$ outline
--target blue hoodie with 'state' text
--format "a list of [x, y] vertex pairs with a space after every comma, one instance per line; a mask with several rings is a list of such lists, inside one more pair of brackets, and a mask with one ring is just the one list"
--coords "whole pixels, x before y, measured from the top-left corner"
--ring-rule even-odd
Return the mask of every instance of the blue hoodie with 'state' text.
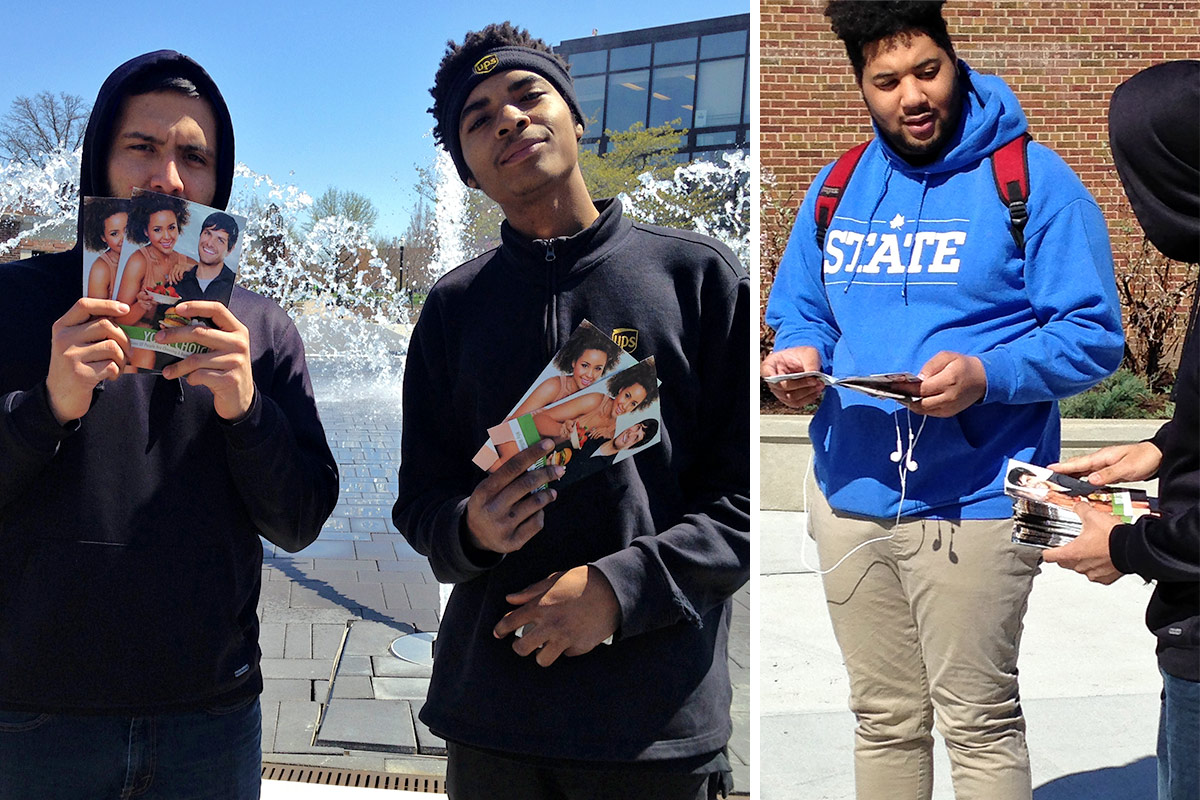
[[[902, 159], [878, 134], [860, 160], [829, 227], [822, 253], [815, 243], [814, 199], [832, 166], [822, 169], [799, 211], [767, 306], [767, 321], [777, 332], [775, 350], [811, 345], [821, 354], [823, 369], [836, 377], [919, 370], [935, 353], [950, 351], [978, 357], [986, 370], [987, 390], [982, 400], [949, 419], [922, 417], [893, 402], [846, 390], [827, 390], [810, 427], [817, 482], [835, 510], [876, 517], [923, 516], [956, 519], [999, 519], [1011, 515], [1011, 503], [1003, 493], [1003, 471], [1009, 457], [1043, 465], [1059, 458], [1060, 430], [1057, 400], [1088, 388], [1117, 368], [1124, 349], [1110, 244], [1100, 208], [1071, 169], [1052, 151], [1034, 142], [1028, 146], [1030, 193], [1023, 255], [1011, 235], [1009, 213], [998, 194], [989, 154], [1026, 131], [1027, 123], [1015, 97], [1000, 78], [978, 74], [959, 61], [963, 106], [959, 127], [935, 162], [917, 167]], [[919, 432], [912, 456], [920, 468], [907, 474], [901, 510], [900, 466], [888, 457]]]

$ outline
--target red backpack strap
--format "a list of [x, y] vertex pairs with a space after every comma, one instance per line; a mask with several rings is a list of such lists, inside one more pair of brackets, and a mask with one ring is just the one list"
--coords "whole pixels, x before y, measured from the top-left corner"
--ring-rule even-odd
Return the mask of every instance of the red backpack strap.
[[815, 211], [816, 233], [816, 242], [819, 250], [823, 251], [826, 233], [845, 189], [863, 153], [870, 143], [870, 140], [858, 145], [840, 156], [832, 169], [827, 175], [817, 195]]
[[1027, 146], [1031, 138], [1029, 134], [1025, 133], [1002, 146], [992, 153], [991, 160], [996, 186], [999, 196], [1008, 209], [1010, 217], [1010, 229], [1015, 243], [1019, 251], [1024, 254], [1025, 245], [1024, 228], [1028, 220], [1028, 212], [1026, 204], [1030, 195], [1030, 186], [1027, 153]]

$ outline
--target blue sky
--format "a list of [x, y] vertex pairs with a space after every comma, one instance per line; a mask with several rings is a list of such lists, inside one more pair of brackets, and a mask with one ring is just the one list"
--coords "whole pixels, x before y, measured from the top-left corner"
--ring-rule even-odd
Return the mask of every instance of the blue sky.
[[211, 1], [200, 4], [130, 1], [106, 4], [50, 1], [13, 3], [5, 15], [5, 44], [0, 50], [0, 113], [6, 112], [15, 96], [46, 90], [79, 94], [90, 103], [107, 73], [133, 55], [160, 48], [178, 49], [199, 61], [219, 84], [233, 113], [239, 160], [279, 182], [292, 182], [315, 197], [331, 185], [369, 195], [381, 212], [377, 230], [386, 235], [402, 235], [415, 200], [416, 165], [433, 162], [429, 88], [448, 39], [460, 40], [464, 32], [507, 18], [552, 44], [590, 35], [594, 28], [601, 34], [748, 12], [747, 0], [571, 0], [410, 2], [292, 3]]

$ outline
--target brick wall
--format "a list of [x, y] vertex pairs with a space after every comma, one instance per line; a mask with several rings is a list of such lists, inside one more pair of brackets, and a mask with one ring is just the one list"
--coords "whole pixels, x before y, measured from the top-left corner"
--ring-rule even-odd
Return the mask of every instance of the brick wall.
[[[1113, 88], [1139, 70], [1162, 61], [1200, 57], [1200, 0], [1089, 0], [1068, 2], [1064, 0], [951, 0], [943, 9], [958, 55], [977, 70], [1003, 76], [1020, 99], [1034, 138], [1055, 150], [1076, 172], [1100, 204], [1108, 220], [1118, 264], [1141, 234], [1118, 181], [1107, 144], [1107, 107]], [[789, 221], [817, 171], [843, 151], [873, 134], [843, 46], [822, 14], [825, 0], [763, 0], [760, 4], [760, 153], [764, 177], [773, 175], [773, 196], [765, 199], [787, 207]], [[763, 246], [764, 283], [773, 276], [771, 247]], [[771, 237], [771, 215], [763, 214], [764, 240]]]

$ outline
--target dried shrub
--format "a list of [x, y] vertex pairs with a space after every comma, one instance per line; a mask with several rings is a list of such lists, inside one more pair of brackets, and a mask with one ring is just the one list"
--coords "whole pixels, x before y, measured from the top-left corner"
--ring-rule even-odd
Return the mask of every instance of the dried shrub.
[[1188, 311], [1197, 288], [1197, 266], [1170, 260], [1157, 251], [1144, 236], [1135, 234], [1129, 225], [1119, 226], [1118, 246], [1114, 255], [1117, 290], [1121, 302], [1126, 340], [1123, 366], [1135, 374], [1143, 377], [1152, 392], [1168, 392], [1174, 382], [1175, 366], [1187, 327]]

